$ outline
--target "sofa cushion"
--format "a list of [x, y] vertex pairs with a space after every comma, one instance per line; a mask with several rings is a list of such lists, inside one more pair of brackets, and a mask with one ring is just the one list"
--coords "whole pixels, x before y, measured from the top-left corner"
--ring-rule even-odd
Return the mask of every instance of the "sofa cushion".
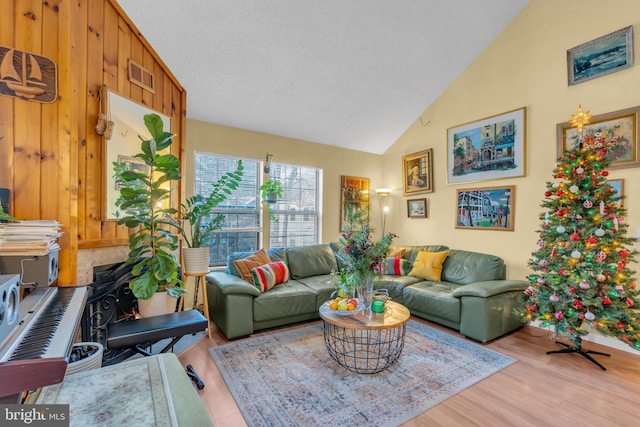
[[238, 259], [233, 261], [234, 266], [238, 272], [238, 276], [242, 278], [250, 283], [253, 283], [253, 277], [251, 271], [253, 268], [268, 264], [271, 260], [264, 249], [260, 249], [250, 256], [243, 259]]
[[336, 257], [336, 261], [339, 269], [341, 270], [347, 267], [347, 266], [340, 258], [335, 255], [338, 252], [342, 250], [342, 245], [338, 242], [330, 242], [329, 245], [333, 252], [335, 257]]
[[434, 281], [440, 281], [443, 263], [447, 257], [448, 251], [435, 252], [419, 251], [409, 275], [412, 276]]
[[287, 253], [288, 264], [292, 279], [303, 278], [313, 276], [330, 274], [332, 270], [338, 271], [338, 265], [334, 253], [329, 244], [312, 245], [288, 248]]
[[[237, 260], [244, 259], [254, 254], [256, 252], [241, 251], [243, 252], [233, 252], [227, 256], [227, 264], [226, 273], [240, 277], [241, 276], [236, 267], [233, 261]], [[280, 261], [287, 262], [286, 253], [286, 248], [276, 247], [278, 248], [270, 248], [266, 250], [266, 252], [270, 259], [270, 261]]]
[[273, 248], [270, 248], [266, 250], [267, 254], [271, 260], [272, 261], [282, 261], [286, 263], [288, 265], [287, 257], [286, 254], [286, 250], [288, 249], [281, 247], [277, 247]]
[[446, 246], [442, 245], [419, 245], [417, 246], [403, 246], [406, 250], [405, 254], [403, 258], [409, 260], [413, 264], [417, 256], [420, 251], [435, 252], [439, 252], [444, 251], [450, 249]]
[[395, 248], [390, 248], [387, 254], [387, 258], [402, 258], [404, 257], [406, 252], [406, 248], [402, 247], [393, 247]]
[[505, 279], [505, 265], [503, 260], [499, 257], [492, 255], [462, 250], [450, 250], [448, 256], [443, 265], [442, 274], [442, 280], [459, 284], [467, 284], [476, 282]]
[[384, 274], [377, 277], [374, 283], [374, 290], [385, 289], [388, 291], [389, 295], [395, 302], [402, 303], [403, 299], [403, 289], [407, 286], [417, 283], [424, 279], [410, 276], [395, 276]]
[[437, 318], [441, 318], [456, 324], [460, 322], [460, 299], [452, 296], [452, 291], [458, 287], [457, 285], [445, 282], [422, 281], [404, 288], [403, 295], [403, 304], [411, 310], [416, 310], [422, 313], [425, 313]]
[[311, 289], [316, 293], [317, 297], [317, 308], [319, 309], [322, 304], [332, 298], [332, 294], [336, 291], [336, 289], [331, 279], [330, 275], [322, 275], [318, 276], [312, 276], [296, 280], [303, 284]]
[[269, 290], [275, 285], [280, 284], [289, 280], [289, 270], [286, 264], [281, 261], [276, 261], [258, 267], [254, 267], [251, 271], [254, 285], [262, 292]]
[[313, 290], [303, 284], [293, 280], [289, 280], [261, 294], [253, 300], [253, 322], [262, 322], [305, 314], [317, 312], [317, 295]]
[[384, 273], [389, 275], [400, 276], [408, 275], [412, 268], [411, 263], [407, 260], [400, 258], [386, 258], [386, 265], [384, 269]]

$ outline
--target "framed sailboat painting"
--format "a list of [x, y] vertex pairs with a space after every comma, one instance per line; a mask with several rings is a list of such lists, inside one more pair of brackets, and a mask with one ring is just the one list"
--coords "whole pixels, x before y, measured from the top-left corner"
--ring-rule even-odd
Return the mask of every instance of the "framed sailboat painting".
[[21, 51], [11, 48], [0, 46], [0, 94], [30, 101], [45, 103], [53, 103], [57, 98], [57, 71], [55, 62], [49, 58], [32, 53]]

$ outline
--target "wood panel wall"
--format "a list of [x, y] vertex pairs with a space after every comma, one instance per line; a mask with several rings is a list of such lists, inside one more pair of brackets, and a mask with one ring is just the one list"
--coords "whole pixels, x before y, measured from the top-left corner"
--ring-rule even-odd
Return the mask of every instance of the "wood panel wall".
[[[186, 92], [120, 7], [115, 0], [1, 0], [0, 5], [0, 45], [49, 57], [58, 65], [58, 99], [55, 103], [45, 104], [0, 95], [0, 181], [0, 187], [11, 189], [11, 213], [21, 219], [55, 219], [63, 224], [64, 235], [60, 240], [59, 285], [73, 285], [76, 277], [78, 249], [122, 245], [127, 245], [128, 230], [113, 221], [102, 221], [103, 152], [104, 140], [95, 130], [99, 108], [98, 93], [103, 84], [121, 95], [170, 117], [175, 137], [172, 152], [182, 159], [186, 119]], [[128, 62], [129, 58], [154, 73], [156, 85], [154, 94], [128, 81]], [[183, 196], [182, 183], [174, 183], [173, 191], [180, 196], [175, 202]]]

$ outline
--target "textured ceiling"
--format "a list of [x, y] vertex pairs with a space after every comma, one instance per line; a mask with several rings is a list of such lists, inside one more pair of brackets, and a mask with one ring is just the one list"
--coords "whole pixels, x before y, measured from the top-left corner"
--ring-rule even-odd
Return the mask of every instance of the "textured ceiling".
[[383, 153], [484, 49], [527, 4], [528, 0], [228, 0], [117, 0], [187, 91], [187, 117], [193, 119], [379, 154]]

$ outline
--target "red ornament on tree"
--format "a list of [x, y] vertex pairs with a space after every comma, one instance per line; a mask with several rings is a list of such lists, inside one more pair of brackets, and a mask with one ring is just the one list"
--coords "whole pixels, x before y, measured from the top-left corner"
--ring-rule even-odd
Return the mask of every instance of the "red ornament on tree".
[[557, 211], [556, 214], [561, 217], [563, 217], [565, 215], [565, 211], [561, 209]]

